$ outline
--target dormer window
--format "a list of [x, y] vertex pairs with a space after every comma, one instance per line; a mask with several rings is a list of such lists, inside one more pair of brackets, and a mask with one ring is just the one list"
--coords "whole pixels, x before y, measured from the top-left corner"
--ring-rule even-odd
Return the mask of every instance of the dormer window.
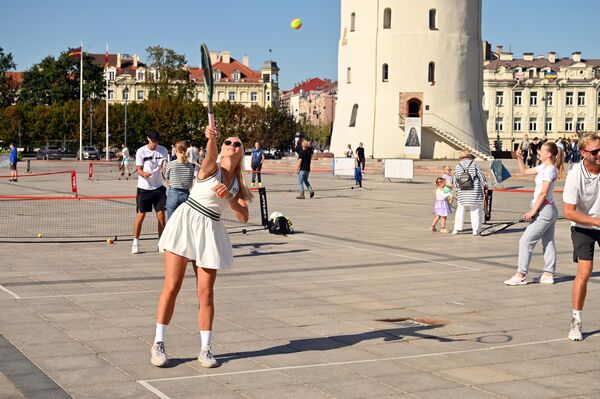
[[219, 71], [215, 71], [213, 74], [213, 80], [216, 81], [220, 81], [221, 79], [221, 72]]
[[233, 73], [233, 81], [235, 82], [239, 82], [240, 80], [240, 72], [237, 71]]
[[113, 80], [115, 79], [115, 71], [109, 71], [108, 74], [108, 79], [112, 81]]
[[136, 79], [139, 81], [144, 81], [145, 76], [145, 72], [143, 71], [137, 71], [136, 75]]

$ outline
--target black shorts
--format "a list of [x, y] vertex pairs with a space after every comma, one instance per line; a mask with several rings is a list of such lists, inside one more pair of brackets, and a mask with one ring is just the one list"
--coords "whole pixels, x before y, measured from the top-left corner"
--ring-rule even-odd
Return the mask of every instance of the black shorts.
[[16, 162], [12, 163], [14, 162], [10, 162], [10, 170], [12, 170], [16, 171], [17, 169], [17, 164]]
[[600, 230], [582, 228], [573, 226], [571, 228], [571, 236], [573, 244], [573, 261], [578, 263], [578, 260], [593, 261], [594, 255], [594, 247], [597, 242], [600, 246]]
[[166, 206], [166, 189], [164, 186], [154, 190], [148, 190], [137, 188], [136, 202], [137, 208], [137, 212], [140, 213], [152, 212], [153, 207], [156, 212], [160, 211], [165, 210]]

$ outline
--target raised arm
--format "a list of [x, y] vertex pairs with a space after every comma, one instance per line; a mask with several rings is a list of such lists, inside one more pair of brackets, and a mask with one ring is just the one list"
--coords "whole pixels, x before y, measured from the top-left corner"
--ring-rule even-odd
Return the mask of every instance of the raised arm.
[[205, 157], [202, 162], [200, 171], [198, 173], [198, 179], [204, 179], [213, 175], [217, 169], [217, 164], [218, 150], [216, 140], [218, 136], [218, 129], [209, 127], [208, 125], [205, 131], [205, 135], [208, 140], [206, 147]]
[[537, 169], [535, 168], [527, 168], [523, 160], [522, 155], [522, 149], [519, 145], [519, 147], [516, 152], [517, 160], [520, 172], [523, 175], [534, 175], [538, 173]]

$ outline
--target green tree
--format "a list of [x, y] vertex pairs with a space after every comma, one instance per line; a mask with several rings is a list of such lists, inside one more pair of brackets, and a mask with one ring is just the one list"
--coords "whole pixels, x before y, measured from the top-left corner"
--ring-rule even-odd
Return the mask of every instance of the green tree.
[[[68, 55], [71, 50], [66, 50], [56, 59], [52, 56], [48, 56], [25, 72], [20, 94], [19, 101], [36, 105], [60, 103], [79, 99], [80, 60]], [[83, 99], [100, 99], [104, 98], [105, 93], [103, 68], [93, 63], [93, 56], [84, 53], [83, 64], [84, 77], [83, 94]]]
[[149, 67], [155, 69], [157, 73], [153, 79], [147, 76], [146, 85], [149, 89], [149, 99], [155, 99], [165, 97], [175, 98], [181, 100], [191, 100], [193, 97], [193, 84], [189, 78], [189, 72], [186, 66], [187, 62], [185, 56], [176, 54], [174, 50], [166, 48], [157, 45], [146, 48], [148, 64]]
[[17, 67], [13, 60], [13, 55], [10, 53], [5, 54], [3, 48], [0, 47], [0, 108], [4, 108], [14, 103], [16, 92], [16, 87], [15, 82], [5, 73]]

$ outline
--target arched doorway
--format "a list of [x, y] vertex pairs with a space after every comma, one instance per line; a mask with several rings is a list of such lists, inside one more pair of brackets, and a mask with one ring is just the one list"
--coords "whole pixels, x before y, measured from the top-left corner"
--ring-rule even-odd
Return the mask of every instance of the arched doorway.
[[421, 104], [422, 104], [420, 100], [415, 98], [413, 98], [408, 101], [408, 117], [421, 117]]

